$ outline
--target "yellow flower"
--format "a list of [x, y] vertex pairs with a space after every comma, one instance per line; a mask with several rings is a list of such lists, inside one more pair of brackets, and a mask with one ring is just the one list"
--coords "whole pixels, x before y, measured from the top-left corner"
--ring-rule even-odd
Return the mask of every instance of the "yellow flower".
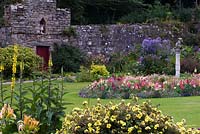
[[88, 105], [88, 103], [89, 102], [85, 101], [82, 103], [84, 106]]
[[108, 123], [108, 120], [106, 119], [104, 119], [104, 123]]
[[147, 115], [145, 117], [145, 122], [152, 122], [154, 120], [152, 118]]
[[2, 63], [0, 65], [0, 74], [4, 69], [4, 67]]
[[94, 124], [94, 126], [100, 126], [102, 123], [101, 124], [100, 120], [97, 120]]
[[116, 119], [118, 117], [113, 115], [112, 115], [110, 119], [113, 123]]
[[94, 130], [92, 127], [88, 127], [89, 132], [92, 133]]
[[92, 125], [92, 123], [88, 123], [88, 127], [91, 127]]
[[159, 126], [159, 124], [156, 124], [154, 127], [155, 131]]
[[135, 116], [139, 119], [142, 119], [140, 118], [144, 115], [140, 112], [138, 112], [140, 113]]
[[11, 90], [13, 90], [15, 86], [15, 77], [12, 77], [11, 80]]
[[119, 121], [119, 122], [122, 126], [126, 126], [126, 122], [125, 122], [122, 120]]
[[142, 130], [140, 129], [136, 132], [141, 133], [142, 133]]
[[148, 130], [152, 129], [148, 126], [144, 128], [146, 129], [144, 130]]
[[81, 128], [80, 126], [76, 126], [75, 128], [75, 132], [76, 131]]
[[111, 128], [111, 124], [107, 124], [106, 127], [107, 128], [111, 129], [109, 128]]
[[111, 107], [112, 110], [115, 110], [116, 108], [115, 104], [114, 106]]
[[86, 130], [85, 128], [84, 133], [88, 133], [89, 132], [87, 128]]
[[137, 104], [136, 106], [134, 106], [132, 107], [132, 111], [135, 112], [140, 110], [140, 107], [139, 109]]
[[131, 115], [129, 114], [126, 115], [126, 120], [129, 120], [131, 117]]
[[48, 64], [48, 67], [52, 67], [53, 65], [52, 61], [52, 57], [50, 53]]
[[136, 125], [134, 125], [134, 128], [138, 129], [138, 126]]
[[132, 130], [133, 132], [134, 127], [129, 127], [128, 130], [128, 134], [131, 134]]
[[143, 120], [140, 124], [143, 126], [145, 126], [145, 122]]

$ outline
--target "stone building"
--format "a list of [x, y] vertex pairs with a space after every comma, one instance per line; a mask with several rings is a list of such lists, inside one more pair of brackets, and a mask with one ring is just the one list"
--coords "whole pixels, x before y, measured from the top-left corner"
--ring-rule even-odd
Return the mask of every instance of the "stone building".
[[23, 2], [5, 7], [4, 17], [5, 23], [5, 27], [1, 28], [0, 31], [0, 40], [1, 44], [5, 45], [14, 44], [18, 44], [35, 48], [38, 54], [39, 54], [44, 57], [48, 57], [45, 59], [48, 60], [49, 50], [49, 45], [50, 47], [53, 43], [62, 41], [62, 36], [61, 35], [64, 29], [70, 25], [70, 10], [68, 9], [60, 9], [56, 8], [56, 0], [23, 0]]

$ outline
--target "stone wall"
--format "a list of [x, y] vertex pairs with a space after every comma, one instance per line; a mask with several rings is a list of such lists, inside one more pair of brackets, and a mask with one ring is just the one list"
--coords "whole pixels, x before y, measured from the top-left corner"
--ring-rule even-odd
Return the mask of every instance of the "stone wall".
[[155, 38], [160, 37], [163, 39], [168, 39], [170, 40], [172, 45], [176, 42], [178, 38], [183, 37], [183, 36], [186, 31], [183, 26], [179, 26], [179, 29], [173, 25], [162, 25], [140, 24], [137, 24], [133, 25], [95, 25], [77, 26], [73, 26], [77, 34], [75, 38], [71, 37], [64, 41], [77, 46], [89, 54], [102, 54], [109, 55], [115, 52], [126, 52], [131, 50], [134, 49], [135, 44], [141, 44], [143, 40], [143, 39], [151, 37], [151, 38]]

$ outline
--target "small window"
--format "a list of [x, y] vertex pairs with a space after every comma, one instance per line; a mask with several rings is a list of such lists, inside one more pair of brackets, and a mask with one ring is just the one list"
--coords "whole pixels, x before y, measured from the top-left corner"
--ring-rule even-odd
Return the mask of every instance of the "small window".
[[46, 33], [46, 22], [44, 18], [42, 18], [40, 22], [40, 33], [42, 34]]

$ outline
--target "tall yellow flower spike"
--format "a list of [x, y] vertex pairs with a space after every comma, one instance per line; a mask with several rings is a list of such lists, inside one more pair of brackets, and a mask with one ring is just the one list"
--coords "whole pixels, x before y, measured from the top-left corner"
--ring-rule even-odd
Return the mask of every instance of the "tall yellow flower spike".
[[17, 63], [18, 50], [18, 46], [16, 45], [14, 45], [13, 50], [13, 59], [12, 72], [11, 87], [11, 104], [12, 106], [13, 93], [15, 85], [15, 78]]
[[48, 64], [48, 67], [52, 67], [53, 65], [52, 61], [52, 57], [50, 53]]
[[4, 69], [4, 67], [2, 63], [0, 65], [0, 74]]
[[12, 72], [13, 75], [12, 76], [11, 89], [12, 91], [14, 89], [15, 83], [15, 77], [16, 71], [17, 61], [18, 49], [17, 45], [14, 45], [14, 49], [12, 50], [14, 50], [13, 55], [13, 59]]

